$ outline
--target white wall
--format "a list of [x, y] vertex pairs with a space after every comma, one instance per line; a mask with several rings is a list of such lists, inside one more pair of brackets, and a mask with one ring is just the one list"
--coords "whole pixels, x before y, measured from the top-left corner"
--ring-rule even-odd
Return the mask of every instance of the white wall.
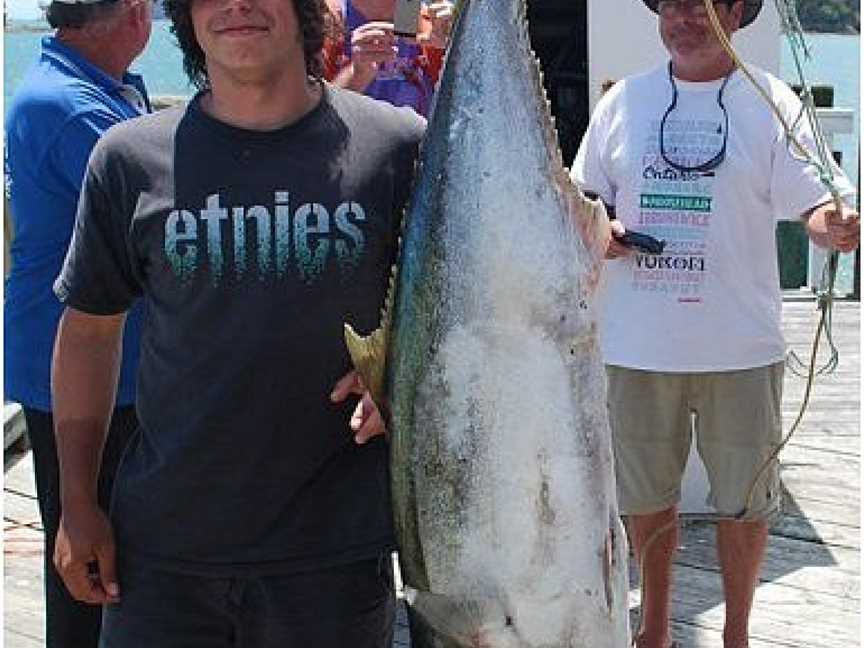
[[[668, 59], [657, 30], [657, 16], [648, 9], [641, 0], [588, 0], [589, 95], [592, 111], [600, 92], [600, 83], [607, 79], [619, 79], [630, 74], [645, 70]], [[733, 44], [744, 60], [755, 64], [773, 73], [778, 74], [780, 57], [780, 36], [779, 18], [772, 0], [765, 0], [762, 10], [753, 23], [733, 36]]]

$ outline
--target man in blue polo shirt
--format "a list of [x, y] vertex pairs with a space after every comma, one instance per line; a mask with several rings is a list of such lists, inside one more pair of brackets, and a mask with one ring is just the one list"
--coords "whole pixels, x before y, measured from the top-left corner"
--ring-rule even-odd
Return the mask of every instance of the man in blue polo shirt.
[[[88, 648], [97, 646], [101, 615], [100, 608], [79, 603], [70, 597], [53, 567], [54, 542], [60, 518], [59, 480], [50, 391], [51, 357], [57, 326], [63, 307], [52, 292], [52, 285], [60, 270], [70, 241], [81, 184], [89, 155], [99, 136], [112, 125], [151, 110], [141, 77], [126, 72], [129, 65], [143, 50], [149, 38], [152, 18], [150, 0], [54, 0], [46, 9], [47, 20], [57, 33], [43, 39], [40, 58], [28, 73], [8, 108], [6, 123], [6, 188], [13, 220], [14, 238], [11, 248], [12, 266], [6, 284], [4, 311], [4, 398], [22, 403], [35, 463], [37, 493], [45, 534], [46, 645], [50, 648]], [[127, 320], [123, 345], [123, 359], [114, 413], [100, 471], [99, 500], [107, 505], [118, 459], [137, 423], [134, 410], [135, 378], [138, 357], [140, 312], [133, 308]]]

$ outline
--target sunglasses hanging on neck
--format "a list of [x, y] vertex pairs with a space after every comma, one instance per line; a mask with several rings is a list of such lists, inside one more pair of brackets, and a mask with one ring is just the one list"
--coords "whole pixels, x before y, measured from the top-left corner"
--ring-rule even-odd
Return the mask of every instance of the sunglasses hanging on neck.
[[692, 173], [704, 173], [714, 170], [724, 161], [727, 148], [729, 117], [723, 102], [723, 93], [732, 72], [724, 78], [717, 95], [717, 102], [723, 114], [724, 123], [721, 127], [723, 139], [721, 147], [715, 156], [704, 162], [691, 166], [678, 163], [670, 159], [667, 153], [665, 142], [665, 130], [667, 119], [677, 106], [678, 98], [678, 91], [673, 74], [671, 60], [668, 67], [668, 76], [673, 92], [672, 101], [661, 119], [659, 137], [660, 153], [665, 163], [678, 171]]

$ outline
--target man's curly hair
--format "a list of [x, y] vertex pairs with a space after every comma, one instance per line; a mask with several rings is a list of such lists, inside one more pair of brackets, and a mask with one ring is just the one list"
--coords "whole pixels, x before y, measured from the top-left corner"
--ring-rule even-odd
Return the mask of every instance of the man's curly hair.
[[[205, 55], [196, 39], [190, 11], [191, 3], [195, 0], [164, 0], [165, 12], [172, 22], [171, 31], [175, 36], [182, 52], [184, 69], [192, 84], [199, 89], [208, 88], [210, 84], [205, 62]], [[332, 21], [324, 0], [289, 0], [293, 2], [302, 35], [304, 54], [307, 74], [317, 79], [323, 77], [323, 66], [321, 56], [321, 51]]]

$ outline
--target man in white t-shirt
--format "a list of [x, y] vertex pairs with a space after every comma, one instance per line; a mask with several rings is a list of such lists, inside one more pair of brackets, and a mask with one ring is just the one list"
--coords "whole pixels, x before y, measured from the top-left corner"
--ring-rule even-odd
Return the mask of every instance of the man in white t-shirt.
[[[860, 233], [859, 214], [847, 209], [837, 214], [815, 168], [801, 160], [790, 144], [777, 117], [723, 49], [712, 28], [703, 0], [643, 0], [659, 17], [659, 33], [670, 57], [667, 64], [615, 84], [599, 102], [573, 165], [573, 180], [615, 208], [620, 228], [645, 232], [667, 242], [662, 255], [643, 255], [615, 241], [610, 246], [601, 301], [601, 338], [609, 375], [609, 398], [621, 511], [626, 514], [635, 555], [642, 557], [645, 595], [642, 624], [634, 638], [637, 648], [670, 647], [669, 612], [672, 561], [678, 538], [676, 520], [681, 478], [691, 443], [690, 420], [695, 413], [698, 447], [711, 481], [711, 502], [726, 519], [718, 524], [718, 550], [726, 599], [724, 648], [747, 648], [748, 620], [767, 536], [767, 519], [777, 511], [780, 499], [776, 459], [756, 478], [780, 440], [784, 342], [781, 330], [781, 297], [776, 257], [775, 228], [779, 216], [800, 215], [810, 238], [818, 245], [846, 252], [857, 248]], [[770, 74], [749, 68], [794, 129], [796, 138], [814, 151], [813, 136], [799, 116], [800, 102], [789, 88]], [[713, 6], [728, 35], [755, 20], [762, 0], [722, 0]], [[838, 170], [839, 192], [847, 198], [854, 190]]]

